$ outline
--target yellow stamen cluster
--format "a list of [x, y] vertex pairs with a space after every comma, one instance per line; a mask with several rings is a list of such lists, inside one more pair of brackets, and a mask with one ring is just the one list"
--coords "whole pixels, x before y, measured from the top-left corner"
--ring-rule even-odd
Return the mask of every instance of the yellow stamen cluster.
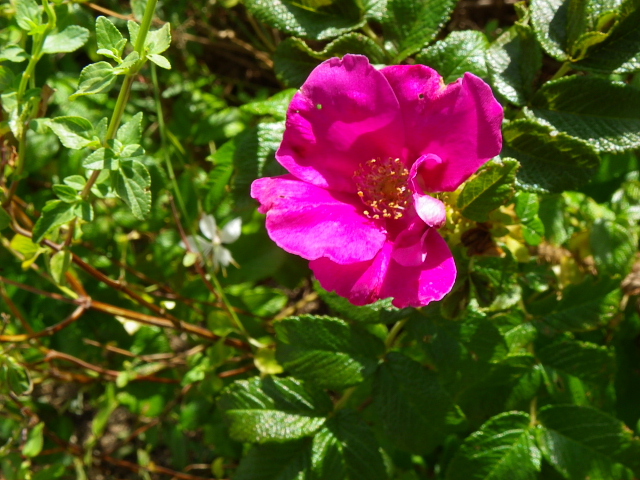
[[409, 172], [400, 159], [389, 158], [385, 160], [379, 158], [368, 161], [360, 165], [354, 176], [358, 195], [367, 208], [363, 213], [368, 217], [374, 219], [398, 219], [402, 217], [404, 211], [411, 201], [411, 193], [408, 187]]

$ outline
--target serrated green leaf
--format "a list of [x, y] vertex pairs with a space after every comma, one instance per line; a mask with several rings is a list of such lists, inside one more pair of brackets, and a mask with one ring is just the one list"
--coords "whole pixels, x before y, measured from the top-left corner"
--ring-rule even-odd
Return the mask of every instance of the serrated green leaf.
[[298, 90], [291, 88], [293, 89], [286, 89], [265, 100], [252, 101], [241, 106], [240, 110], [245, 113], [258, 116], [271, 116], [278, 120], [285, 120], [288, 108], [293, 96]]
[[[619, 305], [621, 298], [621, 293], [616, 282], [604, 279], [597, 281], [593, 279], [588, 279], [580, 284], [573, 284], [564, 289], [562, 299], [553, 305], [550, 312], [547, 305], [539, 314], [544, 325], [552, 331], [571, 331], [576, 332], [593, 330], [607, 324], [619, 310]], [[531, 308], [535, 308], [535, 304], [531, 304]]]
[[18, 63], [22, 62], [30, 57], [25, 50], [18, 45], [8, 45], [0, 50], [0, 61], [8, 61]]
[[300, 381], [289, 378], [268, 377], [261, 379], [255, 377], [249, 380], [236, 381], [222, 392], [217, 405], [223, 410], [230, 425], [230, 436], [238, 441], [262, 443], [273, 441], [293, 440], [312, 435], [323, 425], [332, 406], [329, 398], [323, 391], [307, 389]]
[[539, 42], [547, 53], [551, 56], [560, 61], [565, 61], [568, 59], [567, 48], [567, 29], [569, 2], [565, 0], [531, 0], [531, 19], [534, 30]]
[[136, 65], [140, 58], [140, 56], [137, 51], [133, 51], [127, 55], [124, 60], [120, 64], [113, 68], [113, 74], [117, 76], [118, 75], [122, 75], [130, 73], [132, 68]]
[[72, 175], [63, 179], [64, 184], [70, 186], [79, 192], [83, 190], [86, 183], [86, 179], [79, 175]]
[[533, 84], [538, 74], [542, 64], [542, 53], [536, 41], [533, 31], [530, 27], [516, 24], [503, 33], [491, 46], [487, 52], [487, 67], [492, 85], [497, 91], [501, 95], [510, 102], [519, 106], [526, 105], [534, 92]]
[[559, 340], [537, 351], [536, 355], [543, 364], [574, 376], [586, 381], [604, 384], [612, 378], [615, 368], [613, 352], [606, 347], [587, 342], [572, 340]]
[[151, 183], [151, 178], [147, 169], [140, 161], [121, 161], [118, 170], [112, 171], [114, 186], [117, 195], [125, 201], [130, 208], [135, 217], [143, 221], [149, 213], [151, 206], [151, 193], [149, 190]]
[[622, 151], [640, 147], [640, 89], [618, 82], [612, 82], [604, 78], [572, 76], [546, 83], [533, 98], [531, 114], [558, 130], [588, 142], [599, 151]]
[[384, 352], [384, 345], [381, 340], [366, 331], [356, 328], [337, 318], [305, 315], [298, 317], [289, 317], [275, 323], [278, 342], [277, 359], [291, 375], [314, 384], [319, 387], [339, 390], [360, 383], [375, 370], [378, 362], [377, 357]]
[[311, 4], [304, 4], [291, 0], [246, 0], [245, 4], [247, 8], [257, 19], [290, 35], [318, 40], [326, 40], [343, 34], [360, 27], [364, 24], [358, 4], [353, 0], [345, 0], [329, 2], [322, 2], [315, 5]]
[[311, 480], [308, 474], [311, 464], [311, 439], [302, 439], [301, 440], [279, 443], [273, 443], [254, 446], [241, 460], [233, 480]]
[[567, 478], [581, 478], [606, 479], [627, 477], [619, 464], [631, 469], [637, 476], [640, 471], [640, 440], [633, 437], [631, 431], [619, 420], [591, 407], [572, 405], [552, 405], [542, 408], [538, 413], [538, 420], [543, 427], [538, 432], [538, 442], [546, 460]]
[[626, 0], [620, 9], [619, 18], [604, 40], [588, 48], [582, 59], [572, 64], [574, 68], [606, 73], [614, 73], [621, 74], [640, 70], [640, 31], [637, 27], [640, 23], [640, 10], [633, 0]]
[[72, 149], [81, 149], [95, 142], [93, 137], [94, 131], [93, 124], [88, 120], [82, 117], [72, 116], [63, 116], [51, 119], [47, 122], [47, 126], [56, 134], [62, 144], [66, 147]]
[[142, 112], [139, 112], [119, 128], [116, 135], [116, 139], [120, 141], [123, 145], [138, 144], [140, 143], [142, 134], [142, 120], [143, 116]]
[[302, 85], [310, 73], [318, 64], [318, 60], [325, 60], [337, 56], [342, 56], [348, 53], [366, 55], [372, 63], [384, 63], [386, 59], [385, 51], [371, 39], [359, 33], [348, 33], [332, 41], [322, 51], [314, 51], [302, 40], [298, 38], [289, 38], [279, 44], [274, 56], [274, 69], [278, 77], [288, 86], [297, 87]]
[[490, 162], [465, 185], [456, 203], [465, 217], [480, 222], [486, 222], [490, 212], [507, 203], [514, 193], [513, 184], [519, 164], [516, 160], [506, 158], [502, 160], [495, 159]]
[[158, 56], [169, 48], [171, 42], [170, 23], [165, 23], [160, 29], [149, 31], [146, 40], [146, 48], [148, 56], [153, 55]]
[[32, 33], [42, 26], [42, 10], [35, 0], [14, 0], [15, 14], [15, 18], [19, 27], [29, 33]]
[[116, 80], [116, 76], [114, 72], [114, 68], [107, 62], [97, 62], [87, 66], [81, 71], [78, 88], [75, 93], [69, 96], [69, 99], [72, 100], [80, 96], [102, 93], [107, 93], [111, 88]]
[[96, 20], [96, 32], [98, 52], [111, 58], [120, 59], [127, 41], [122, 35], [115, 25], [107, 18], [103, 16], [99, 16]]
[[130, 20], [127, 23], [127, 28], [129, 33], [130, 41], [133, 46], [135, 46], [137, 42], [137, 38], [139, 33], [140, 25], [134, 21]]
[[24, 445], [22, 449], [22, 454], [28, 457], [34, 457], [40, 454], [42, 450], [44, 442], [43, 435], [45, 423], [44, 422], [40, 422], [28, 431], [27, 440]]
[[59, 199], [67, 203], [74, 203], [78, 201], [79, 197], [76, 190], [70, 186], [66, 185], [53, 185], [52, 189], [53, 191]]
[[536, 445], [528, 414], [517, 412], [505, 412], [490, 419], [476, 432], [467, 438], [456, 453], [450, 463], [446, 475], [446, 480], [500, 480], [508, 478], [512, 480], [536, 480], [541, 467], [541, 454]]
[[439, 41], [419, 52], [416, 56], [417, 62], [433, 68], [443, 77], [445, 83], [450, 83], [462, 77], [466, 72], [470, 72], [485, 79], [488, 75], [485, 57], [490, 44], [485, 34], [478, 31], [468, 30], [466, 31], [453, 31], [444, 39]]
[[632, 228], [626, 227], [616, 222], [603, 219], [597, 219], [591, 230], [590, 237], [590, 243], [594, 258], [599, 272], [603, 274], [616, 274], [624, 276], [628, 274], [632, 267], [636, 256], [638, 241], [638, 236], [636, 231]]
[[86, 28], [76, 25], [71, 25], [60, 32], [55, 34], [51, 34], [46, 37], [43, 47], [43, 53], [49, 54], [62, 53], [67, 53], [75, 51], [85, 45], [89, 37], [89, 32]]
[[383, 480], [387, 478], [385, 468], [374, 433], [362, 418], [353, 411], [342, 410], [328, 420], [326, 426], [314, 436], [312, 448], [312, 469], [317, 479], [345, 480]]
[[531, 120], [521, 119], [507, 123], [503, 129], [503, 134], [506, 144], [503, 150], [503, 154], [516, 158], [520, 163], [521, 167], [517, 174], [517, 183], [528, 190], [544, 192], [561, 192], [567, 190], [572, 190], [589, 181], [597, 171], [600, 164], [600, 159], [592, 147], [587, 143], [560, 132], [554, 131], [552, 127], [540, 124]]
[[82, 166], [87, 169], [92, 170], [103, 170], [101, 169], [117, 170], [120, 165], [118, 156], [115, 153], [111, 148], [100, 148], [92, 153], [83, 160]]
[[445, 436], [458, 430], [464, 421], [464, 414], [452, 401], [448, 394], [439, 383], [439, 375], [424, 368], [416, 362], [399, 353], [391, 352], [387, 356], [387, 361], [380, 366], [374, 379], [373, 400], [379, 415], [384, 432], [397, 447], [415, 453], [428, 453], [441, 443]]
[[64, 202], [60, 200], [50, 200], [43, 208], [41, 214], [33, 228], [33, 243], [39, 243], [47, 233], [59, 226], [67, 223], [76, 218], [76, 213], [74, 204]]
[[394, 42], [397, 52], [394, 59], [394, 63], [402, 60], [416, 52], [434, 40], [442, 28], [447, 22], [458, 0], [388, 0], [386, 14], [383, 20], [383, 29], [385, 33], [385, 39]]

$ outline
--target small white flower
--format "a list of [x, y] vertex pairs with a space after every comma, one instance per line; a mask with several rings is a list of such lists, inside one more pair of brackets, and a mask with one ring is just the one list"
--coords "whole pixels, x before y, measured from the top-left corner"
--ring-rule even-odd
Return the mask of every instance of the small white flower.
[[[212, 215], [204, 215], [200, 220], [199, 225], [201, 233], [207, 238], [198, 235], [187, 237], [188, 250], [196, 254], [199, 254], [212, 260], [214, 270], [218, 270], [220, 266], [225, 273], [225, 268], [230, 264], [238, 266], [229, 251], [222, 245], [235, 242], [241, 234], [242, 222], [241, 218], [236, 218], [227, 223], [222, 229], [218, 228], [216, 221]], [[180, 244], [183, 248], [187, 248], [182, 240]]]

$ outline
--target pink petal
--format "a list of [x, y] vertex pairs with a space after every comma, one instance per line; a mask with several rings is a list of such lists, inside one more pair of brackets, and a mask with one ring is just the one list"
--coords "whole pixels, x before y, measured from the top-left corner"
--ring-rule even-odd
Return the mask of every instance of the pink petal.
[[355, 191], [352, 177], [359, 165], [374, 158], [400, 158], [404, 142], [404, 129], [396, 96], [384, 76], [371, 65], [366, 57], [358, 55], [345, 55], [343, 59], [333, 58], [324, 62], [315, 69], [293, 99], [288, 111], [285, 135], [275, 158], [294, 176], [318, 186], [350, 192]]
[[451, 291], [455, 282], [457, 270], [454, 259], [448, 246], [436, 229], [430, 228], [424, 239], [424, 248], [427, 253], [424, 263], [418, 266], [404, 266], [392, 261], [386, 274], [385, 281], [380, 292], [381, 298], [393, 297], [393, 305], [399, 308], [424, 306], [434, 301], [440, 300]]
[[421, 155], [436, 154], [443, 162], [422, 173], [425, 189], [432, 192], [454, 190], [487, 161], [500, 153], [502, 146], [501, 125], [503, 118], [503, 109], [494, 97], [490, 87], [481, 79], [469, 73], [452, 84], [445, 86], [439, 74], [431, 68], [422, 65], [402, 66], [385, 67], [381, 72], [388, 80], [399, 100], [406, 131], [412, 133], [406, 137], [407, 159], [417, 160]]
[[258, 179], [252, 183], [251, 195], [261, 203], [259, 211], [267, 214], [266, 224], [269, 235], [280, 247], [289, 252], [310, 260], [326, 257], [338, 264], [345, 264], [370, 260], [377, 254], [384, 244], [387, 235], [373, 222], [362, 214], [363, 206], [357, 195], [330, 191], [299, 180], [289, 174], [284, 176]]
[[326, 258], [311, 261], [309, 265], [321, 285], [328, 291], [334, 291], [339, 295], [348, 299], [352, 304], [360, 306], [372, 303], [382, 298], [379, 293], [384, 281], [384, 276], [389, 266], [393, 246], [392, 242], [387, 242], [373, 260], [345, 265], [339, 265]]
[[427, 254], [424, 242], [424, 238], [429, 229], [421, 220], [417, 219], [399, 233], [393, 242], [394, 246], [392, 253], [392, 259], [401, 265], [406, 266], [416, 266], [420, 265], [425, 261]]
[[383, 298], [393, 297], [393, 305], [400, 308], [425, 306], [431, 302], [442, 299], [452, 288], [456, 277], [456, 267], [451, 253], [445, 241], [435, 229], [429, 228], [423, 238], [423, 248], [426, 253], [424, 262], [415, 266], [403, 266], [394, 259], [394, 244], [388, 241], [373, 260], [349, 265], [340, 265], [324, 258], [310, 262], [310, 266], [319, 282], [326, 290], [333, 291], [346, 298], [356, 305], [365, 305]]

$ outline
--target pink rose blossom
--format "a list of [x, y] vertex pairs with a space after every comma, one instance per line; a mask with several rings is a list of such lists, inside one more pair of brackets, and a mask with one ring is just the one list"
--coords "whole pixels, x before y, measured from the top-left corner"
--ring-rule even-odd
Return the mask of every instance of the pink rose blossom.
[[399, 65], [376, 70], [363, 55], [345, 55], [343, 59], [333, 58], [318, 66], [293, 98], [288, 111], [285, 134], [276, 158], [291, 174], [255, 180], [251, 193], [261, 204], [259, 211], [267, 214], [266, 225], [270, 236], [281, 248], [311, 261], [310, 266], [322, 287], [347, 298], [355, 305], [368, 304], [392, 296], [396, 307], [419, 307], [440, 299], [450, 291], [455, 281], [456, 269], [450, 249], [437, 230], [447, 221], [444, 203], [428, 193], [453, 191], [482, 165], [500, 152], [503, 111], [486, 82], [469, 73], [447, 87], [437, 72], [423, 65]]

